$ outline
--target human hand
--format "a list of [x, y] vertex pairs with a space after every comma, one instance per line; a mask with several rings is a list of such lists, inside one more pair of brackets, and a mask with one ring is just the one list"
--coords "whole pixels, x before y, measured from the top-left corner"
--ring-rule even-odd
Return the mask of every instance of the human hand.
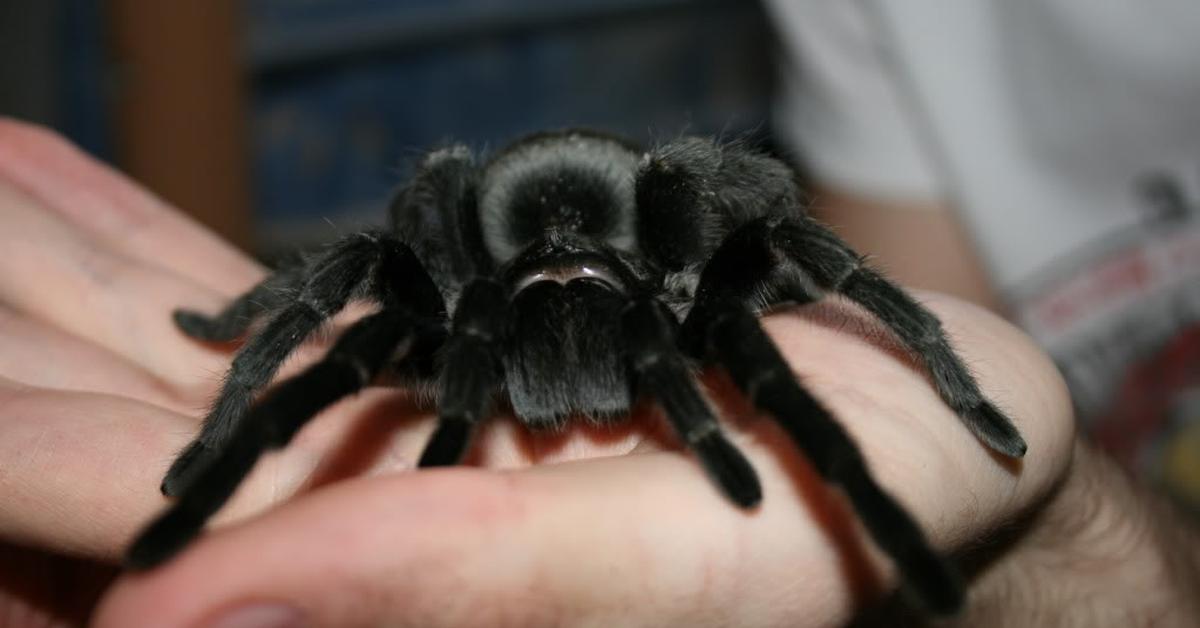
[[221, 372], [229, 352], [180, 339], [163, 316], [181, 298], [204, 308], [220, 303], [255, 280], [261, 271], [244, 258], [143, 191], [44, 130], [0, 118], [0, 380], [0, 625], [44, 625], [52, 620], [81, 624], [91, 611], [100, 592], [116, 573], [115, 561], [130, 534], [161, 505], [161, 499], [142, 487], [157, 471], [157, 457], [180, 445], [195, 428], [194, 415], [212, 393], [211, 373]]
[[[97, 625], [190, 625], [245, 603], [287, 603], [315, 625], [560, 625], [834, 625], [893, 583], [894, 577], [841, 500], [829, 491], [767, 417], [756, 417], [718, 377], [709, 380], [739, 442], [763, 478], [764, 504], [748, 513], [728, 505], [694, 462], [659, 433], [656, 417], [644, 412], [626, 429], [603, 433], [580, 428], [566, 436], [526, 437], [507, 419], [490, 424], [473, 457], [480, 467], [398, 474], [416, 459], [433, 423], [398, 394], [373, 389], [317, 418], [283, 454], [265, 458], [204, 538], [162, 569], [126, 578], [109, 594]], [[22, 255], [0, 273], [0, 297], [14, 312], [0, 330], [0, 355], [21, 356], [0, 366], [6, 387], [0, 411], [0, 505], [0, 538], [48, 551], [111, 560], [164, 502], [155, 489], [170, 460], [197, 428], [197, 416], [229, 361], [228, 348], [194, 344], [170, 327], [169, 311], [179, 306], [211, 311], [259, 277], [258, 269], [143, 193], [41, 133], [6, 124], [0, 135], [0, 174], [23, 192], [3, 191], [0, 238]], [[913, 368], [841, 313], [825, 308], [770, 317], [767, 327], [807, 386], [833, 410], [864, 449], [876, 478], [916, 515], [936, 546], [949, 550], [976, 542], [1038, 502], [1068, 467], [1073, 433], [1069, 407], [1059, 379], [1045, 358], [1008, 324], [959, 302], [928, 295], [924, 300], [939, 315], [989, 395], [1012, 414], [1031, 448], [1019, 465], [993, 458], [959, 423]], [[257, 517], [246, 519], [299, 490], [306, 492]], [[581, 461], [529, 467], [530, 462]]]

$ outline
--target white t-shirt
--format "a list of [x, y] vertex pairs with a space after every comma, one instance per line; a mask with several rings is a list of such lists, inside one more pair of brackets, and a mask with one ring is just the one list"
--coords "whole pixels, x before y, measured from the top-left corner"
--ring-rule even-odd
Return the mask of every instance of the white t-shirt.
[[775, 127], [796, 148], [818, 179], [849, 189], [882, 196], [945, 199], [957, 207], [991, 274], [1020, 323], [1054, 356], [1069, 383], [1082, 421], [1120, 458], [1133, 467], [1170, 475], [1165, 459], [1181, 441], [1191, 447], [1189, 490], [1200, 506], [1200, 14], [1199, 0], [1037, 0], [770, 0], [770, 9], [787, 48]]

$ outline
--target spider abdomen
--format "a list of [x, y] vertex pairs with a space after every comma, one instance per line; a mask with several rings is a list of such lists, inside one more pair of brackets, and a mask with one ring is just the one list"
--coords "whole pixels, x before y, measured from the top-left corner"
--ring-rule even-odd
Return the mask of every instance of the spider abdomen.
[[547, 134], [531, 139], [497, 155], [489, 164], [483, 177], [479, 194], [479, 218], [485, 246], [498, 261], [505, 262], [548, 231], [562, 231], [603, 242], [619, 250], [631, 250], [634, 246], [634, 179], [639, 157], [627, 144], [616, 138], [580, 131], [561, 134]]
[[503, 361], [507, 391], [515, 414], [527, 425], [537, 428], [556, 428], [571, 416], [581, 416], [600, 421], [624, 415], [632, 403], [628, 375], [619, 341], [621, 312], [628, 299], [602, 278], [580, 277], [561, 283], [551, 279], [534, 282], [513, 296], [510, 331]]

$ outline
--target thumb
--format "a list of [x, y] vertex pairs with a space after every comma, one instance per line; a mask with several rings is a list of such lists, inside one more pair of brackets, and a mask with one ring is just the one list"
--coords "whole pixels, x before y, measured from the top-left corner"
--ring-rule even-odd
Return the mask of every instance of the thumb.
[[[795, 481], [779, 466], [755, 456], [769, 497], [759, 509], [747, 512], [728, 505], [686, 455], [660, 452], [503, 472], [453, 469], [352, 480], [303, 496], [257, 519], [210, 534], [161, 570], [125, 578], [108, 596], [97, 615], [96, 626], [215, 626], [235, 612], [278, 621], [277, 625], [363, 626], [396, 624], [425, 626], [714, 625], [745, 622], [795, 624], [797, 617], [809, 617], [813, 626], [845, 620], [855, 601], [840, 550], [814, 520], [814, 504], [795, 499]], [[833, 509], [845, 528], [854, 529], [846, 512]], [[866, 571], [880, 573], [880, 560], [873, 557]]]

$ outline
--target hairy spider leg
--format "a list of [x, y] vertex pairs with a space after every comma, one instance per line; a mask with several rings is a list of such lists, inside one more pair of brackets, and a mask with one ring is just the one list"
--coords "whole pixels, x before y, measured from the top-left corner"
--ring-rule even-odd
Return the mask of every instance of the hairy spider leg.
[[758, 219], [745, 224], [726, 239], [702, 272], [695, 305], [684, 322], [685, 343], [699, 358], [723, 366], [738, 387], [755, 406], [773, 415], [824, 478], [842, 488], [874, 540], [896, 563], [906, 583], [931, 612], [951, 613], [963, 603], [963, 586], [954, 569], [929, 546], [916, 522], [874, 481], [857, 446], [829, 412], [799, 384], [781, 354], [763, 330], [754, 310], [784, 294], [798, 303], [809, 303], [819, 297], [809, 273], [793, 264], [762, 236], [780, 219]]
[[439, 421], [436, 430], [426, 446], [418, 463], [419, 467], [447, 466], [457, 464], [466, 452], [475, 426], [489, 415], [493, 401], [503, 379], [503, 368], [501, 356], [509, 303], [506, 288], [496, 280], [481, 278], [468, 284], [457, 304], [451, 334], [444, 347], [442, 376], [440, 383]]
[[173, 312], [173, 319], [178, 328], [190, 337], [201, 340], [219, 342], [231, 341], [243, 335], [258, 318], [286, 303], [289, 293], [296, 289], [304, 278], [307, 267], [301, 259], [297, 258], [286, 262], [248, 292], [235, 299], [216, 315], [212, 316], [192, 310], [180, 309]]
[[798, 383], [783, 357], [762, 328], [757, 317], [743, 304], [727, 300], [692, 312], [697, 319], [692, 329], [703, 329], [709, 358], [726, 370], [735, 384], [757, 408], [772, 415], [806, 456], [821, 476], [842, 489], [874, 540], [895, 562], [905, 582], [931, 612], [951, 614], [961, 606], [964, 596], [964, 587], [954, 568], [929, 546], [920, 528], [897, 502], [879, 487], [871, 475], [857, 446], [830, 413]]
[[[825, 226], [806, 218], [762, 218], [747, 224], [734, 237], [745, 240], [744, 246], [766, 247], [774, 255], [795, 263], [821, 292], [840, 294], [867, 310], [883, 323], [926, 368], [940, 397], [954, 411], [973, 434], [992, 449], [1011, 457], [1022, 457], [1028, 447], [1013, 423], [982, 394], [976, 381], [952, 348], [938, 318], [901, 289], [864, 263], [862, 259]], [[774, 292], [780, 301], [795, 299], [798, 291], [808, 289], [802, 282], [777, 282]], [[802, 296], [801, 301], [817, 297], [810, 293]], [[797, 274], [776, 271], [778, 277]]]
[[146, 528], [130, 548], [125, 561], [131, 568], [151, 568], [171, 557], [200, 532], [208, 518], [223, 505], [266, 450], [284, 447], [304, 424], [330, 404], [359, 390], [384, 367], [397, 346], [412, 339], [415, 327], [411, 316], [399, 309], [388, 308], [364, 318], [347, 330], [324, 360], [285, 382], [253, 408], [239, 424], [232, 437], [215, 452], [210, 462], [199, 470], [168, 510]]
[[285, 358], [328, 319], [342, 309], [352, 297], [368, 288], [384, 249], [382, 236], [375, 234], [356, 234], [337, 243], [311, 267], [316, 270], [276, 315], [238, 351], [217, 398], [205, 419], [201, 432], [173, 463], [165, 476], [161, 488], [165, 495], [177, 495], [192, 483], [196, 471], [204, 466], [231, 436], [246, 413], [257, 391], [270, 382]]
[[127, 553], [126, 562], [131, 568], [146, 569], [161, 563], [175, 554], [201, 531], [207, 519], [220, 509], [266, 450], [284, 448], [298, 431], [323, 409], [366, 386], [392, 361], [398, 350], [410, 350], [425, 333], [440, 333], [445, 313], [439, 295], [435, 302], [426, 297], [437, 294], [435, 285], [407, 247], [394, 241], [381, 248], [380, 276], [385, 284], [381, 298], [384, 308], [352, 324], [321, 361], [282, 383], [239, 421], [233, 434], [217, 448], [211, 459], [196, 472], [194, 481], [187, 485], [174, 503], [139, 535]]
[[706, 471], [731, 501], [745, 509], [761, 502], [762, 492], [757, 474], [746, 458], [723, 434], [716, 418], [698, 390], [687, 362], [676, 342], [678, 322], [673, 313], [656, 298], [640, 297], [631, 302], [622, 315], [622, 326], [627, 362], [633, 376], [634, 390], [658, 402], [683, 443], [697, 455]]
[[895, 562], [906, 582], [929, 610], [948, 614], [960, 608], [964, 594], [962, 583], [952, 566], [931, 548], [916, 523], [875, 481], [856, 445], [829, 412], [798, 384], [786, 362], [751, 312], [739, 306], [721, 313], [709, 326], [709, 339], [718, 362], [726, 369], [738, 387], [755, 406], [773, 415], [803, 451], [821, 476], [842, 488], [872, 537]]

